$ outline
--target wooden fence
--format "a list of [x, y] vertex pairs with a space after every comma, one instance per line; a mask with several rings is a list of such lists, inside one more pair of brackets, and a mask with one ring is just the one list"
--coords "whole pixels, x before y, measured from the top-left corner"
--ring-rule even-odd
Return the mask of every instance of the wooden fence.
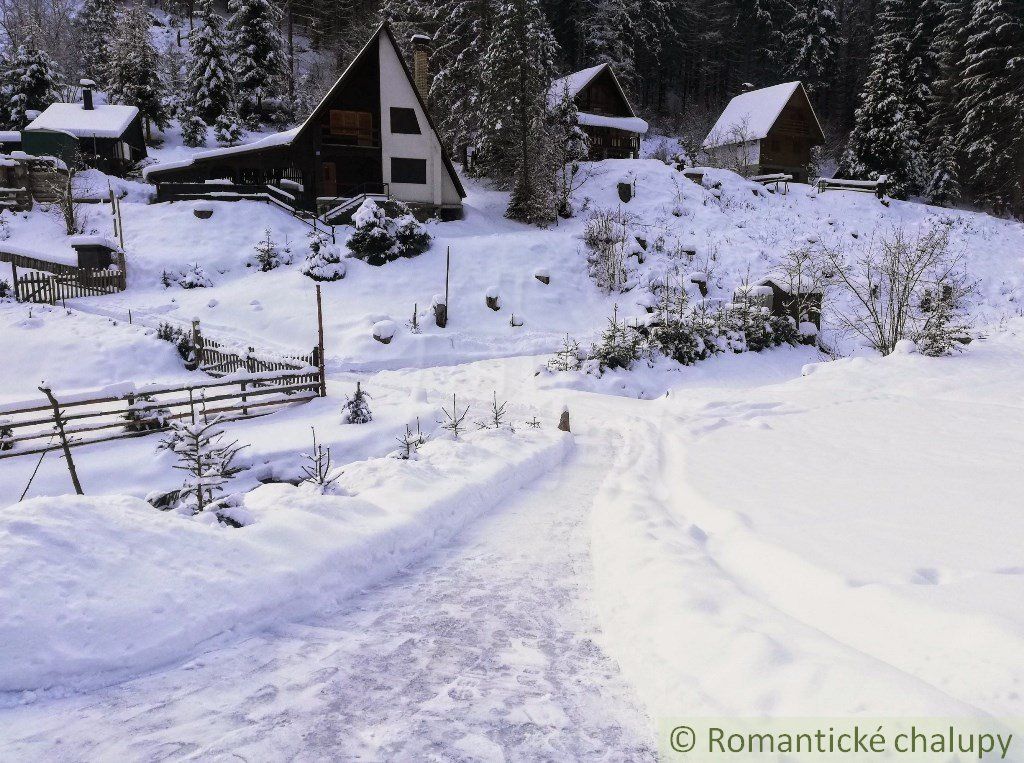
[[30, 302], [55, 305], [66, 299], [116, 293], [125, 290], [125, 277], [123, 271], [75, 269], [74, 274], [52, 274], [40, 272], [32, 272], [17, 276], [14, 284], [16, 301]]
[[[138, 388], [131, 384], [121, 385], [95, 393], [58, 398], [60, 418], [72, 447], [146, 435], [167, 430], [171, 422], [181, 419], [200, 420], [217, 416], [233, 420], [269, 414], [287, 406], [307, 401], [321, 394], [323, 383], [320, 369], [310, 366], [297, 369], [256, 374], [240, 373], [204, 383], [169, 386], [150, 385]], [[0, 406], [0, 459], [58, 449], [62, 447], [57, 436], [58, 422], [51, 402], [40, 400]]]

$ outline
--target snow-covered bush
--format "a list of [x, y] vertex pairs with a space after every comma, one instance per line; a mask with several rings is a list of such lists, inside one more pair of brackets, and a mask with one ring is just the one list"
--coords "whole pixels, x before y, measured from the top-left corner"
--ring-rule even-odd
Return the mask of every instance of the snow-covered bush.
[[399, 444], [399, 448], [389, 454], [389, 457], [404, 460], [416, 460], [418, 457], [418, 449], [427, 442], [427, 438], [421, 431], [419, 419], [417, 417], [415, 433], [409, 425], [406, 425], [405, 434], [396, 438]]
[[161, 323], [158, 328], [156, 335], [158, 339], [169, 342], [174, 345], [179, 355], [187, 364], [195, 362], [195, 351], [190, 333], [181, 328], [168, 323]]
[[171, 413], [167, 408], [153, 405], [155, 399], [150, 395], [138, 395], [129, 405], [124, 416], [126, 430], [130, 432], [138, 432], [159, 430], [167, 426]]
[[186, 99], [179, 112], [179, 121], [183, 145], [190, 147], [200, 147], [205, 145], [207, 133], [207, 127], [190, 99]]
[[271, 230], [267, 228], [263, 237], [255, 246], [254, 262], [262, 272], [267, 272], [277, 268], [284, 262], [279, 251], [277, 243], [273, 239]]
[[600, 288], [609, 292], [625, 292], [635, 286], [635, 278], [632, 266], [628, 259], [632, 256], [642, 257], [644, 251], [634, 233], [635, 218], [630, 214], [621, 210], [595, 209], [590, 214], [584, 226], [583, 241], [587, 248], [590, 274]]
[[13, 449], [15, 444], [13, 441], [13, 428], [9, 419], [0, 418], [0, 451], [5, 451]]
[[347, 267], [341, 258], [340, 251], [336, 245], [329, 243], [325, 235], [319, 231], [311, 231], [309, 235], [309, 252], [301, 268], [302, 272], [315, 281], [336, 281], [344, 278], [347, 272]]
[[197, 263], [193, 263], [183, 270], [177, 273], [164, 270], [161, 274], [161, 282], [166, 289], [173, 285], [177, 285], [184, 289], [205, 288], [213, 285], [212, 281], [202, 266]]
[[208, 422], [193, 423], [186, 421], [175, 421], [170, 424], [171, 431], [160, 445], [178, 455], [178, 463], [173, 467], [185, 472], [186, 477], [179, 493], [179, 505], [194, 514], [198, 514], [210, 507], [217, 495], [223, 492], [224, 485], [243, 468], [234, 464], [235, 457], [245, 446], [238, 446], [237, 441], [228, 443], [223, 440], [223, 430], [217, 428], [220, 421], [220, 417]]
[[342, 424], [364, 424], [372, 421], [372, 414], [368, 403], [369, 395], [361, 389], [361, 385], [358, 381], [355, 393], [347, 399], [342, 409]]
[[823, 257], [849, 299], [832, 311], [843, 328], [858, 336], [883, 355], [889, 355], [899, 340], [922, 338], [931, 354], [945, 354], [967, 331], [966, 305], [976, 288], [963, 267], [964, 253], [952, 251], [948, 226], [932, 225], [913, 237], [898, 227], [881, 236], [851, 261], [840, 244], [822, 246]]
[[13, 289], [10, 283], [5, 279], [0, 279], [0, 300], [9, 299], [13, 294]]
[[219, 145], [224, 146], [233, 146], [237, 145], [242, 141], [243, 135], [243, 130], [237, 115], [232, 109], [219, 115], [216, 119], [214, 125], [215, 137]]
[[404, 203], [391, 199], [379, 204], [372, 199], [366, 199], [353, 216], [354, 232], [346, 244], [352, 255], [373, 265], [382, 265], [395, 259], [412, 257], [423, 253], [430, 246], [430, 236]]
[[8, 218], [10, 214], [9, 210], [3, 209], [5, 210], [0, 210], [0, 241], [5, 241], [9, 239], [11, 235], [10, 226], [7, 218]]

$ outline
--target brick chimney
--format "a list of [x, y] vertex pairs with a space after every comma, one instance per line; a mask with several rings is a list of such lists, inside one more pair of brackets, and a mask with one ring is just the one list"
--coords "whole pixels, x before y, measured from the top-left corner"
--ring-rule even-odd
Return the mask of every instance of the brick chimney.
[[415, 86], [425, 103], [428, 97], [431, 81], [429, 66], [431, 37], [423, 34], [416, 34], [411, 37], [413, 55], [413, 77]]
[[93, 89], [95, 86], [95, 82], [89, 79], [80, 79], [80, 85], [82, 89], [83, 105], [83, 110], [94, 110], [93, 95]]

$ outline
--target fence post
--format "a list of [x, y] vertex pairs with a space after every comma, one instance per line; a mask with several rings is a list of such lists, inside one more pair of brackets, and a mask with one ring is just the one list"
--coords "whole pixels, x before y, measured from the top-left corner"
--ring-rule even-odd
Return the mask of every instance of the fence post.
[[[254, 349], [253, 347], [248, 347], [248, 350], [244, 360], [246, 371], [251, 374], [254, 370], [254, 360], [252, 356]], [[241, 396], [242, 410], [243, 416], [248, 416], [247, 397], [245, 394], [247, 387], [246, 381], [243, 380], [240, 385], [242, 394]]]
[[201, 368], [204, 362], [203, 339], [200, 328], [200, 320], [197, 318], [192, 320], [192, 341], [196, 364], [197, 368]]
[[12, 258], [11, 264], [12, 276], [15, 298], [15, 302], [21, 302], [18, 277], [17, 266]]
[[326, 378], [325, 373], [324, 340], [323, 315], [322, 304], [321, 286], [317, 283], [316, 288], [317, 314], [318, 326], [318, 341], [316, 357], [319, 377], [319, 396], [326, 397]]
[[47, 396], [53, 410], [54, 418], [58, 433], [65, 456], [72, 482], [76, 492], [79, 495], [84, 495], [71, 454], [68, 440], [64, 426], [64, 420], [59, 408], [58, 402], [48, 387], [39, 386], [39, 390]]

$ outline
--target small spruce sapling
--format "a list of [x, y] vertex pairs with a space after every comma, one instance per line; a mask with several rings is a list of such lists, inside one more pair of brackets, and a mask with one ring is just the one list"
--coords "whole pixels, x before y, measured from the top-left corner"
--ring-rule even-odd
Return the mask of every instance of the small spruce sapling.
[[333, 476], [329, 475], [333, 469], [330, 449], [317, 442], [315, 428], [311, 426], [313, 438], [313, 445], [310, 453], [302, 455], [307, 462], [302, 466], [304, 482], [315, 485], [322, 491], [338, 479], [339, 474]]
[[456, 396], [457, 395], [453, 394], [453, 403], [450, 411], [446, 408], [442, 407], [442, 412], [444, 416], [444, 420], [438, 422], [441, 428], [451, 432], [454, 438], [457, 439], [460, 432], [464, 431], [466, 426], [464, 422], [471, 407], [467, 405], [460, 414], [457, 407]]
[[4, 279], [0, 279], [0, 299], [6, 299], [12, 296], [13, 292], [11, 285], [8, 281]]
[[416, 424], [416, 430], [414, 433], [410, 426], [406, 425], [404, 435], [397, 438], [400, 448], [391, 455], [402, 460], [415, 459], [419, 447], [426, 443], [426, 437], [421, 431], [419, 419], [417, 417]]
[[547, 363], [547, 368], [552, 371], [575, 371], [580, 369], [582, 361], [582, 351], [578, 342], [573, 339], [570, 335], [566, 334], [563, 340], [563, 345]]
[[13, 449], [14, 445], [13, 438], [14, 437], [13, 428], [9, 419], [0, 419], [0, 451], [5, 451]]
[[255, 261], [262, 272], [267, 272], [277, 268], [282, 264], [281, 258], [277, 244], [272, 238], [272, 232], [268, 227], [265, 231], [265, 236], [255, 245]]
[[305, 275], [316, 281], [328, 282], [343, 279], [347, 271], [346, 265], [342, 261], [337, 247], [329, 243], [323, 231], [315, 230], [309, 233], [309, 252], [301, 269]]
[[489, 417], [486, 421], [478, 422], [479, 429], [500, 429], [505, 423], [507, 400], [499, 404], [496, 395], [496, 391], [493, 391], [492, 404]]
[[179, 495], [183, 505], [191, 507], [193, 515], [205, 510], [223, 490], [228, 481], [243, 468], [234, 464], [235, 457], [245, 446], [239, 446], [235, 440], [229, 443], [223, 441], [223, 430], [217, 428], [221, 419], [217, 417], [211, 421], [196, 423], [181, 421], [171, 423], [171, 433], [161, 442], [161, 447], [171, 450], [178, 456], [179, 463], [173, 467], [185, 472], [186, 477]]
[[348, 398], [342, 409], [342, 423], [349, 424], [364, 424], [372, 421], [372, 414], [368, 403], [369, 395], [361, 389], [361, 383], [357, 382], [357, 387], [355, 392], [352, 397]]
[[531, 419], [526, 421], [526, 425], [534, 429], [540, 428], [541, 423], [535, 416]]

